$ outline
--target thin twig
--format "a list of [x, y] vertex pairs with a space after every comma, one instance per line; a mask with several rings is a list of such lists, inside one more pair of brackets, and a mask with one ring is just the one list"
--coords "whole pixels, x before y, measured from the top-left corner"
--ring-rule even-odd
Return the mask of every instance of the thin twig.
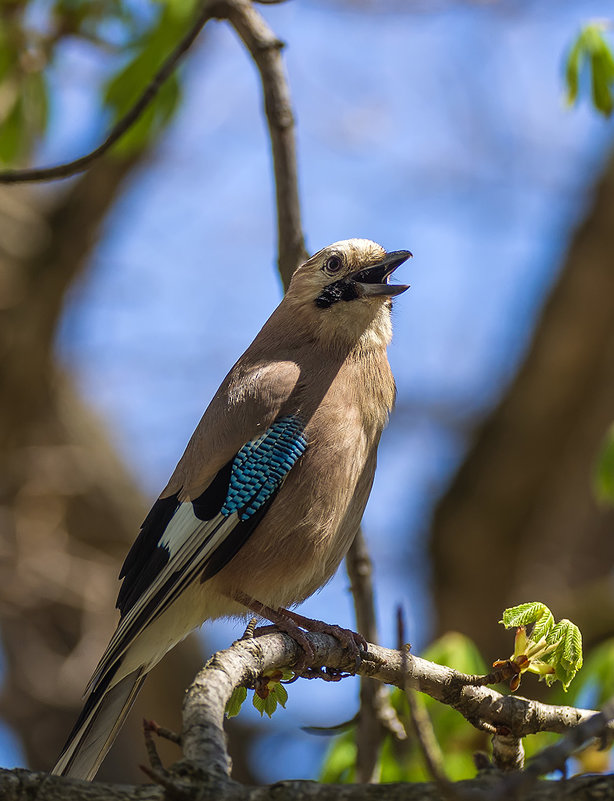
[[293, 116], [289, 89], [280, 52], [284, 45], [274, 34], [249, 0], [220, 0], [217, 10], [218, 16], [228, 19], [249, 51], [259, 71], [263, 89], [264, 103], [272, 149], [275, 180], [278, 233], [278, 268], [286, 289], [294, 270], [307, 258], [301, 221]]
[[178, 733], [165, 727], [160, 726], [155, 721], [151, 720], [147, 722], [150, 729], [154, 734], [162, 739], [165, 739], [181, 747], [181, 735]]
[[183, 38], [164, 62], [133, 106], [127, 112], [112, 128], [104, 142], [91, 152], [70, 162], [49, 167], [18, 169], [0, 172], [0, 183], [16, 183], [44, 181], [69, 177], [84, 171], [95, 161], [108, 151], [130, 128], [140, 117], [156, 96], [161, 87], [173, 72], [182, 58], [191, 46], [208, 20], [215, 16], [216, 4], [214, 0], [205, 0], [198, 15]]
[[146, 749], [151, 768], [155, 771], [161, 773], [166, 774], [167, 772], [158, 753], [152, 734], [157, 732], [157, 725], [156, 723], [145, 718], [143, 720], [143, 730]]
[[[377, 713], [377, 702], [384, 703], [382, 699], [388, 695], [387, 690], [372, 679], [361, 677], [359, 698], [360, 702], [356, 734], [356, 772], [357, 780], [363, 783], [377, 782], [377, 761], [384, 737], [384, 731]], [[354, 604], [357, 628], [369, 642], [378, 642], [372, 575], [373, 571], [372, 563], [360, 528], [346, 558], [346, 568], [349, 578]]]
[[353, 597], [357, 628], [369, 642], [378, 643], [378, 636], [375, 609], [373, 581], [373, 566], [362, 531], [360, 528], [346, 557], [346, 567], [350, 582], [350, 587]]
[[[403, 689], [407, 698], [410, 715], [414, 732], [426, 766], [432, 778], [445, 796], [450, 784], [445, 771], [442, 752], [437, 741], [430, 717], [423, 704], [419, 702], [412, 689], [408, 685], [406, 680]], [[406, 645], [405, 630], [402, 608], [398, 606], [397, 613], [397, 646], [402, 655], [403, 673], [406, 677], [409, 673], [407, 667], [409, 650]]]
[[[398, 739], [406, 739], [406, 731], [398, 719], [389, 699], [389, 693], [384, 686], [368, 678], [361, 678], [360, 689], [360, 708], [356, 734], [357, 756], [356, 760], [358, 780], [364, 783], [376, 781], [377, 760], [386, 731], [393, 734]], [[378, 643], [373, 582], [373, 566], [362, 531], [360, 528], [346, 558], [346, 569], [349, 576], [355, 611], [357, 629], [370, 642]]]

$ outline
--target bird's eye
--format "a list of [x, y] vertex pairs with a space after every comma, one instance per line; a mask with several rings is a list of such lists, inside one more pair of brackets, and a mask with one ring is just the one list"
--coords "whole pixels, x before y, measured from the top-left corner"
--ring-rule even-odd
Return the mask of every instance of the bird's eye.
[[333, 255], [328, 258], [325, 263], [324, 267], [325, 271], [329, 274], [334, 274], [338, 273], [341, 269], [343, 265], [342, 260], [339, 256]]

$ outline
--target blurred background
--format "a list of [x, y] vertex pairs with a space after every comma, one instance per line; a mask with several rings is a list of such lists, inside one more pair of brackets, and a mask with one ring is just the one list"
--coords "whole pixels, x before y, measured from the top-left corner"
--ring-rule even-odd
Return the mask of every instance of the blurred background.
[[[380, 447], [378, 474], [363, 524], [374, 564], [381, 644], [395, 647], [394, 609], [401, 603], [415, 654], [443, 631], [458, 630], [473, 638], [487, 662], [508, 657], [513, 645], [497, 622], [506, 605], [538, 599], [580, 626], [588, 648], [614, 635], [613, 512], [594, 501], [591, 484], [595, 461], [614, 411], [614, 169], [610, 161], [614, 127], [585, 100], [571, 110], [565, 103], [564, 62], [581, 25], [612, 10], [607, 0], [319, 0], [258, 7], [281, 40], [296, 114], [300, 184], [308, 251], [354, 235], [415, 253], [399, 277], [412, 288], [396, 302], [390, 359], [398, 386], [398, 405]], [[0, 764], [50, 768], [80, 707], [82, 690], [114, 627], [118, 568], [150, 504], [165, 484], [215, 388], [280, 300], [271, 160], [256, 69], [229, 26], [211, 22], [155, 108], [124, 144], [83, 176], [53, 185], [0, 187], [1, 633]], [[190, 1], [2, 2], [0, 6], [0, 157], [4, 164], [54, 163], [73, 158], [98, 144], [116, 114], [128, 107], [189, 23], [194, 5]], [[268, 721], [246, 706], [231, 731], [236, 775], [258, 781], [317, 776], [327, 741], [301, 731], [301, 726], [330, 726], [352, 718], [357, 708], [357, 680], [336, 685], [302, 681], [292, 685], [287, 706]], [[184, 643], [154, 671], [100, 777], [138, 781], [145, 752], [139, 732], [142, 715], [177, 729], [182, 694], [204, 657], [242, 634], [241, 624], [219, 621]], [[301, 608], [302, 613], [352, 627], [353, 614], [347, 576], [342, 568], [332, 582]]]

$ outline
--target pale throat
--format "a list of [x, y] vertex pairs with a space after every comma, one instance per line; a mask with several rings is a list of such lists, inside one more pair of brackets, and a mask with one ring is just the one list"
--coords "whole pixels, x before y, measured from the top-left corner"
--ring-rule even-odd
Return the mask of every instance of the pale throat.
[[318, 337], [325, 345], [332, 346], [338, 345], [345, 348], [349, 346], [352, 351], [361, 352], [384, 349], [389, 345], [392, 337], [392, 326], [390, 310], [388, 304], [379, 302], [377, 308], [360, 309], [361, 313], [357, 313], [358, 309], [352, 307], [350, 302], [346, 308], [337, 306], [332, 314], [326, 314], [322, 317], [318, 330]]

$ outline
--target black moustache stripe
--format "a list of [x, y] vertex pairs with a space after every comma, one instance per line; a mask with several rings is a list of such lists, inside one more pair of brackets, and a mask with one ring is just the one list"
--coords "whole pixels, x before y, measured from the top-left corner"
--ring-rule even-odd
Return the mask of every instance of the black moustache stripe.
[[315, 301], [316, 307], [324, 309], [329, 308], [335, 303], [339, 301], [350, 301], [359, 297], [358, 288], [353, 280], [346, 278], [335, 282], [325, 287]]

